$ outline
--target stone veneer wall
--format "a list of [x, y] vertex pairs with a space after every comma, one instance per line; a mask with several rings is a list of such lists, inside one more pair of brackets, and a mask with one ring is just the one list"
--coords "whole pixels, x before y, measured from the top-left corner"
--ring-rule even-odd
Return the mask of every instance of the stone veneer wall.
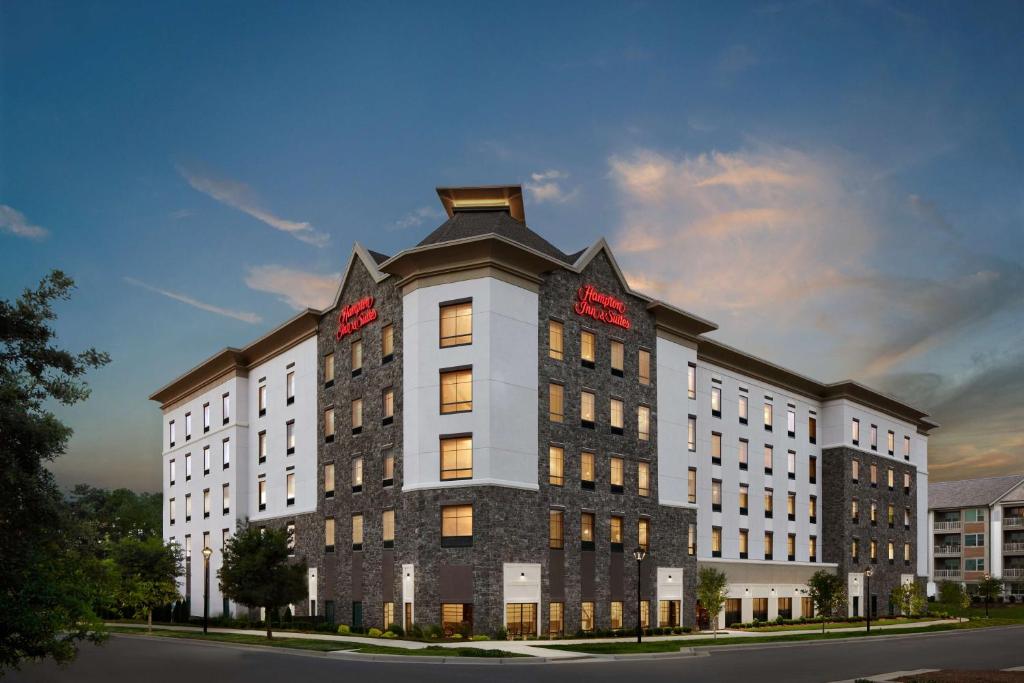
[[[878, 596], [876, 609], [879, 615], [889, 614], [889, 593], [899, 585], [903, 574], [916, 574], [917, 545], [916, 540], [916, 525], [928, 521], [916, 519], [916, 467], [904, 461], [890, 456], [879, 455], [847, 446], [839, 446], [822, 449], [822, 551], [824, 561], [838, 563], [837, 574], [845, 579], [848, 573], [861, 572], [872, 566], [871, 593]], [[870, 542], [873, 538], [878, 541], [878, 559], [876, 565], [870, 562]], [[873, 500], [878, 506], [878, 523], [873, 528], [870, 521], [870, 504]], [[859, 501], [859, 522], [854, 524], [851, 514], [851, 502], [854, 497]], [[887, 522], [887, 505], [894, 504], [896, 516], [894, 526], [890, 529]], [[853, 537], [859, 538], [858, 562], [854, 564], [850, 554]], [[895, 543], [895, 561], [889, 565], [886, 546], [890, 539]], [[852, 481], [852, 463], [855, 459], [860, 461], [860, 475], [857, 484]], [[870, 481], [870, 464], [878, 466], [878, 486], [872, 487]], [[887, 485], [887, 470], [890, 466], [895, 470], [895, 485], [891, 492]], [[904, 542], [911, 543], [911, 557], [909, 565], [903, 561]], [[905, 530], [903, 517], [906, 506], [911, 508], [911, 527]], [[907, 471], [911, 476], [910, 495], [904, 493], [903, 476]], [[867, 609], [867, 604], [861, 604], [861, 614]]]

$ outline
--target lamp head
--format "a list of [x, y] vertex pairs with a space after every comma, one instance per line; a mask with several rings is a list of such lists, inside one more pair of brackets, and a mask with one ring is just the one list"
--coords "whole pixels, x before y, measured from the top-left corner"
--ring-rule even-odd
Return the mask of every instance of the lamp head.
[[638, 546], [638, 547], [634, 549], [633, 554], [634, 559], [638, 562], [642, 562], [645, 559], [647, 552], [644, 548]]
[[205, 559], [209, 559], [211, 557], [212, 553], [212, 549], [208, 547], [204, 547], [202, 551], [202, 555], [203, 555]]
[[868, 567], [865, 571], [865, 576], [869, 578], [872, 576], [873, 572], [872, 568]]

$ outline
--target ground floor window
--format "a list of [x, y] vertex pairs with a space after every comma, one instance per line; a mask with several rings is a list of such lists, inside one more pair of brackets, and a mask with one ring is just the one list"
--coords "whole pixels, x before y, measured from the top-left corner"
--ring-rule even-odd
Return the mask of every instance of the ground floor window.
[[640, 619], [641, 627], [645, 629], [650, 627], [650, 603], [647, 599], [640, 602]]
[[792, 619], [792, 598], [786, 597], [780, 597], [778, 600], [778, 616], [787, 619]]
[[471, 603], [444, 603], [441, 605], [442, 611], [442, 627], [446, 636], [450, 636], [455, 633], [461, 633], [465, 635], [472, 633], [473, 607]]
[[768, 617], [768, 598], [753, 598], [753, 620], [760, 621], [767, 621]]
[[551, 635], [562, 635], [564, 628], [564, 604], [561, 602], [551, 602], [549, 605], [549, 612], [548, 633]]
[[333, 600], [325, 601], [325, 618], [329, 624], [335, 624], [335, 604]]
[[362, 601], [354, 601], [352, 604], [352, 626], [361, 628], [363, 624], [363, 618]]
[[659, 616], [658, 623], [659, 627], [675, 627], [680, 625], [680, 600], [663, 600], [659, 602]]
[[585, 632], [593, 631], [595, 627], [594, 612], [594, 602], [582, 602], [581, 607], [581, 630]]
[[808, 597], [801, 597], [801, 616], [808, 618], [814, 617], [814, 607], [812, 598]]
[[506, 606], [506, 629], [509, 636], [536, 636], [537, 632], [536, 628], [537, 608], [536, 603], [508, 603]]
[[390, 626], [395, 623], [395, 606], [394, 602], [383, 602], [383, 622], [382, 626], [385, 631], [390, 630]]
[[610, 607], [610, 629], [621, 629], [623, 626], [623, 603], [620, 601], [612, 601]]
[[727, 598], [725, 605], [725, 623], [726, 629], [734, 624], [742, 622], [742, 606], [741, 599], [737, 598]]

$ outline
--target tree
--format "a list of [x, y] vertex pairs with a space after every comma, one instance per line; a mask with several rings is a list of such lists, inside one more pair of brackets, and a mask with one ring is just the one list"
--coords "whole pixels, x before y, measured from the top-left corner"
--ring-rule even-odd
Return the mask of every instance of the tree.
[[960, 583], [946, 580], [939, 583], [938, 588], [938, 601], [944, 605], [957, 606], [961, 604], [964, 591]]
[[265, 608], [266, 614], [267, 637], [272, 638], [271, 617], [280, 606], [306, 599], [307, 594], [306, 561], [289, 561], [289, 533], [282, 529], [263, 529], [250, 525], [240, 524], [235, 534], [224, 545], [222, 567], [217, 574], [225, 596], [245, 606]]
[[0, 300], [0, 559], [0, 669], [17, 668], [23, 660], [53, 657], [60, 663], [72, 659], [81, 640], [102, 640], [102, 624], [94, 612], [96, 573], [101, 571], [92, 546], [82, 542], [81, 526], [67, 512], [63, 497], [46, 465], [65, 452], [72, 431], [47, 409], [51, 402], [69, 406], [86, 399], [90, 392], [82, 378], [88, 370], [109, 363], [109, 356], [92, 348], [77, 354], [58, 348], [50, 322], [56, 319], [53, 303], [69, 299], [74, 282], [60, 271], [53, 271], [33, 290], [27, 290], [15, 301]]
[[808, 581], [808, 592], [817, 613], [822, 616], [822, 631], [824, 634], [826, 621], [845, 610], [847, 603], [846, 589], [842, 578], [826, 570], [819, 570], [812, 575]]
[[715, 568], [706, 566], [699, 570], [696, 596], [701, 605], [708, 613], [713, 624], [713, 637], [717, 639], [718, 616], [724, 606], [727, 594], [727, 574]]
[[131, 536], [125, 536], [113, 547], [112, 558], [117, 578], [116, 594], [117, 603], [122, 607], [132, 611], [137, 617], [143, 614], [147, 616], [148, 630], [152, 631], [152, 613], [154, 608], [166, 605], [178, 599], [180, 595], [177, 586], [177, 580], [183, 573], [182, 549], [175, 543], [165, 543], [160, 537], [152, 536], [141, 540]]
[[112, 548], [124, 538], [129, 537], [140, 539], [162, 536], [162, 495], [158, 493], [137, 493], [128, 489], [106, 490], [79, 483], [67, 497], [68, 508], [75, 517], [94, 528], [96, 540]]
[[986, 617], [988, 616], [987, 611], [988, 603], [993, 601], [1001, 596], [1002, 592], [1002, 583], [998, 578], [987, 575], [977, 586], [977, 593], [985, 603], [986, 609]]
[[921, 585], [916, 582], [910, 582], [899, 586], [893, 589], [891, 596], [894, 606], [897, 607], [902, 615], [907, 616], [919, 615], [923, 612], [926, 604], [926, 600]]

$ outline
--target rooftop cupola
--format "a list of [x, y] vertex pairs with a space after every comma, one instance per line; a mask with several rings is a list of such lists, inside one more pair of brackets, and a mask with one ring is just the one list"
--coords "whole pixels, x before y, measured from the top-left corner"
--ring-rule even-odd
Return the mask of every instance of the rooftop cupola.
[[455, 213], [474, 211], [483, 211], [506, 210], [511, 217], [520, 222], [525, 222], [525, 215], [521, 185], [494, 185], [492, 186], [446, 187], [437, 187], [437, 193], [449, 218], [454, 217]]

